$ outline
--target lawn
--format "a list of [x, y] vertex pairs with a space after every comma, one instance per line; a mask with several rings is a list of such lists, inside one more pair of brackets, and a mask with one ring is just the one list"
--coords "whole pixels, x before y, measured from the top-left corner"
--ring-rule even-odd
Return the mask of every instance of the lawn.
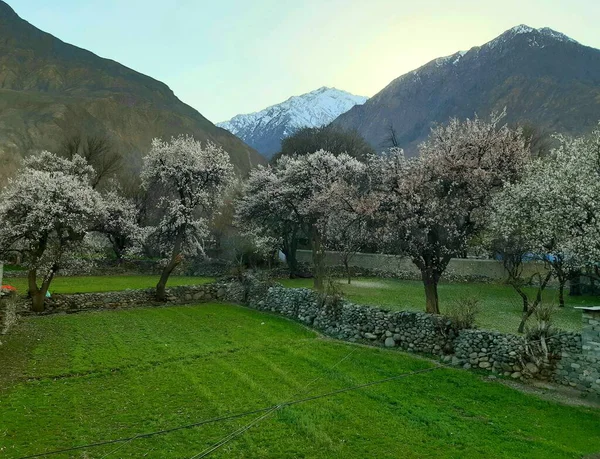
[[[159, 280], [159, 276], [146, 275], [118, 275], [114, 276], [58, 276], [52, 282], [50, 289], [51, 293], [61, 293], [65, 294], [76, 293], [83, 293], [117, 291], [129, 289], [145, 289], [155, 287]], [[184, 285], [198, 285], [213, 282], [215, 278], [201, 277], [177, 276], [170, 276], [167, 286], [172, 287]], [[20, 293], [27, 293], [27, 278], [4, 278], [3, 283], [11, 285], [17, 288]]]
[[[0, 452], [2, 457], [13, 458], [99, 441], [141, 434], [262, 407], [430, 367], [435, 364], [401, 352], [332, 341], [285, 319], [236, 306], [220, 304], [148, 308], [24, 318], [0, 347]], [[570, 458], [600, 452], [600, 411], [589, 408], [563, 406], [527, 395], [472, 372], [440, 367], [428, 373], [414, 374], [403, 379], [282, 408], [209, 456], [217, 458], [338, 458], [485, 457]], [[49, 457], [68, 458], [190, 458], [260, 415], [256, 415], [95, 448], [90, 448]]]
[[[504, 332], [516, 333], [521, 319], [522, 303], [520, 298], [510, 286], [501, 284], [467, 283], [443, 283], [439, 285], [440, 308], [442, 313], [455, 302], [465, 298], [475, 298], [479, 300], [480, 311], [477, 317], [478, 328], [497, 330]], [[418, 281], [393, 280], [370, 278], [360, 278], [352, 281], [350, 286], [342, 279], [338, 283], [346, 298], [355, 303], [376, 306], [386, 309], [424, 311], [425, 303], [423, 284]], [[600, 297], [571, 297], [566, 295], [566, 307], [557, 311], [554, 321], [556, 327], [565, 330], [581, 330], [581, 311], [574, 309], [575, 306], [600, 304]], [[282, 279], [278, 281], [288, 287], [312, 287], [312, 279]], [[558, 289], [549, 288], [544, 291], [543, 301], [558, 305]]]

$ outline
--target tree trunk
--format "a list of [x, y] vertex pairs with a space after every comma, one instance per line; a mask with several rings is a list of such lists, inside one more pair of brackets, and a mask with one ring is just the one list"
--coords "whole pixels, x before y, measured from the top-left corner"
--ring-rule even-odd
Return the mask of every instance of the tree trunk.
[[537, 292], [535, 301], [533, 303], [528, 309], [528, 310], [523, 312], [522, 319], [518, 329], [518, 333], [523, 333], [525, 329], [525, 325], [527, 321], [535, 311], [537, 307], [541, 302], [542, 298], [542, 293], [550, 279], [553, 273], [553, 270], [549, 270], [546, 276], [542, 282], [540, 275], [540, 285]]
[[28, 270], [28, 295], [32, 298], [35, 294], [39, 290], [37, 284], [37, 272], [35, 268]]
[[171, 257], [169, 261], [162, 271], [160, 279], [156, 287], [156, 296], [158, 301], [166, 302], [166, 285], [170, 275], [173, 271], [182, 261], [181, 253], [181, 249], [183, 242], [183, 236], [186, 228], [182, 228], [177, 235], [175, 241]]
[[36, 269], [31, 269], [28, 274], [28, 293], [32, 301], [32, 311], [37, 312], [43, 312], [45, 308], [46, 295], [48, 291], [51, 282], [55, 274], [56, 268], [53, 268], [46, 279], [42, 282], [42, 286], [38, 289], [37, 282], [37, 273]]
[[522, 312], [526, 314], [529, 310], [529, 303], [527, 295], [516, 282], [511, 282], [511, 285], [514, 289], [519, 295], [522, 299], [522, 303], [523, 305]]
[[37, 312], [43, 312], [45, 309], [45, 291], [42, 295], [41, 289], [38, 288], [37, 283], [37, 272], [35, 268], [29, 270], [28, 275], [28, 294], [32, 301], [32, 311]]
[[43, 312], [45, 309], [45, 297], [46, 293], [41, 290], [36, 291], [31, 297], [32, 303], [32, 311], [37, 312]]
[[582, 272], [578, 271], [571, 276], [570, 283], [569, 295], [572, 296], [580, 296], [582, 295], [581, 286], [581, 273]]
[[349, 264], [349, 260], [347, 256], [343, 256], [342, 259], [345, 270], [347, 277], [347, 284], [350, 285], [351, 285], [351, 280], [352, 278]]
[[566, 281], [566, 279], [562, 278], [559, 281], [559, 307], [564, 308], [565, 306], [564, 292]]
[[290, 274], [289, 275], [290, 279], [296, 278], [298, 273], [297, 250], [297, 244], [298, 244], [295, 232], [293, 232], [289, 241], [284, 240], [284, 244], [282, 252], [284, 253]]
[[422, 278], [424, 285], [426, 300], [426, 312], [433, 314], [440, 314], [439, 305], [439, 300], [437, 287], [439, 279], [439, 277], [433, 270], [429, 268], [429, 269], [421, 269]]
[[522, 319], [518, 328], [518, 333], [523, 333], [525, 328], [525, 325], [530, 316], [534, 313], [535, 309], [532, 307], [527, 311], [523, 312], [522, 317]]
[[286, 258], [286, 262], [287, 262], [290, 273], [289, 277], [292, 279], [296, 278], [298, 273], [298, 265], [295, 247], [294, 250], [290, 249], [289, 253], [285, 254]]
[[156, 296], [159, 301], [166, 301], [166, 285], [169, 277], [172, 272], [177, 266], [181, 262], [173, 259], [166, 265], [162, 271], [160, 279], [156, 287]]
[[324, 268], [323, 264], [324, 260], [324, 253], [322, 245], [321, 237], [317, 229], [313, 228], [311, 240], [312, 251], [313, 269], [313, 285], [315, 289], [319, 291], [323, 290], [324, 282]]

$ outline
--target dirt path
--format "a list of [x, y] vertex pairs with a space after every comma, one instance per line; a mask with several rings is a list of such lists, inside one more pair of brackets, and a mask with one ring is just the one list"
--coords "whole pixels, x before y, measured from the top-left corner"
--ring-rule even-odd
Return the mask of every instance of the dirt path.
[[499, 378], [495, 378], [487, 376], [484, 380], [492, 380], [500, 383], [524, 393], [536, 396], [542, 399], [570, 406], [581, 406], [591, 408], [600, 409], [600, 397], [587, 393], [581, 391], [574, 388], [554, 383], [541, 381], [532, 381], [525, 383]]

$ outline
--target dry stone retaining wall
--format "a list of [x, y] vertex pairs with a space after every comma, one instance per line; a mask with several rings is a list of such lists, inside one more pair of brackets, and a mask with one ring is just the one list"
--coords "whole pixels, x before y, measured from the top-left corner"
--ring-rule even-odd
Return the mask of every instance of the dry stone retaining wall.
[[[233, 283], [228, 286], [227, 300], [244, 303], [256, 309], [280, 314], [301, 322], [335, 338], [351, 341], [360, 341], [387, 347], [398, 347], [408, 351], [438, 355], [445, 361], [464, 368], [488, 371], [517, 379], [533, 378], [558, 382], [600, 395], [600, 354], [596, 354], [595, 347], [587, 349], [586, 341], [582, 343], [582, 334], [573, 332], [561, 333], [547, 339], [529, 341], [523, 336], [484, 330], [455, 330], [450, 321], [442, 317], [424, 313], [387, 311], [367, 306], [356, 305], [345, 301], [324, 301], [320, 295], [309, 289], [289, 289], [277, 285], [271, 286], [257, 282], [247, 281], [243, 283]], [[593, 317], [593, 323], [600, 339], [600, 321]], [[588, 329], [584, 324], [584, 339]]]
[[[407, 351], [435, 355], [456, 366], [493, 372], [520, 379], [529, 378], [552, 380], [600, 395], [600, 345], [589, 344], [589, 338], [600, 340], [600, 312], [586, 315], [583, 333], [564, 333], [548, 339], [543, 343], [527, 341], [526, 337], [485, 330], [456, 330], [451, 322], [444, 317], [417, 312], [385, 310], [351, 303], [338, 298], [324, 297], [309, 289], [293, 289], [258, 281], [252, 278], [195, 286], [176, 287], [167, 290], [167, 304], [180, 304], [219, 301], [237, 302], [258, 310], [281, 314], [336, 338], [353, 342], [358, 341], [388, 347], [397, 347]], [[164, 303], [156, 303], [154, 289], [115, 292], [62, 295], [55, 295], [49, 303], [48, 313], [121, 308], [140, 306], [158, 306]], [[0, 328], [7, 315], [6, 302], [0, 302]]]
[[[60, 312], [75, 312], [88, 310], [111, 309], [145, 306], [155, 306], [165, 304], [156, 301], [155, 289], [147, 289], [143, 290], [128, 290], [111, 292], [68, 294], [55, 294], [46, 303], [47, 310], [42, 314], [50, 314]], [[166, 290], [168, 304], [184, 304], [194, 302], [204, 302], [219, 301], [225, 299], [226, 291], [226, 285], [217, 283], [203, 285], [174, 287]], [[21, 314], [34, 314], [29, 311], [29, 303], [22, 301]]]
[[17, 307], [18, 303], [16, 295], [4, 295], [0, 293], [0, 335], [6, 334], [10, 329], [17, 321]]

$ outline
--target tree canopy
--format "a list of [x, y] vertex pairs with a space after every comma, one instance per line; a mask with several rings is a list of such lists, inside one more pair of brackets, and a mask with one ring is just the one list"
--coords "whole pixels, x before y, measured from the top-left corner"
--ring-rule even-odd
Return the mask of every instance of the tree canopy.
[[376, 153], [374, 149], [354, 130], [348, 130], [332, 125], [313, 128], [306, 127], [283, 139], [282, 143], [281, 152], [275, 155], [271, 161], [272, 163], [277, 161], [281, 156], [304, 155], [310, 154], [321, 150], [326, 151], [336, 156], [340, 154], [345, 153], [354, 158], [364, 161], [368, 156]]

